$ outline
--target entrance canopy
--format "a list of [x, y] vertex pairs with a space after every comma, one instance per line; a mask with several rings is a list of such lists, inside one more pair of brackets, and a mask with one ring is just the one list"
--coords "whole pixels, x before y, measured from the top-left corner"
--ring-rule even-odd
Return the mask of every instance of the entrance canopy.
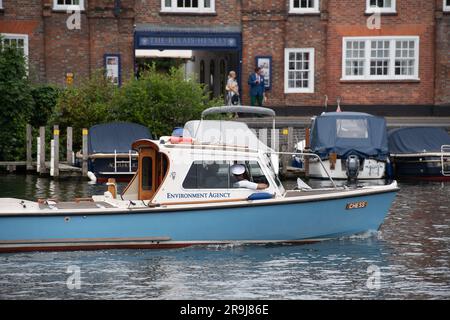
[[241, 50], [242, 46], [241, 39], [241, 27], [204, 27], [164, 26], [148, 24], [137, 24], [135, 31], [135, 50], [147, 49], [168, 50], [172, 49], [199, 50]]

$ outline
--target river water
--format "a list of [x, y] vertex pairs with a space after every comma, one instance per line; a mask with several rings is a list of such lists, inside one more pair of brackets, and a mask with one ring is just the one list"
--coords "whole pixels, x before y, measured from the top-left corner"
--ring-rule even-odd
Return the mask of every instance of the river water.
[[[0, 298], [5, 299], [450, 299], [450, 183], [428, 182], [398, 183], [401, 189], [389, 214], [379, 232], [308, 245], [266, 245], [214, 246], [167, 250], [111, 250], [80, 252], [47, 252], [0, 254]], [[84, 181], [75, 179], [62, 179], [56, 182], [49, 179], [20, 175], [0, 175], [0, 197], [13, 197], [33, 200], [37, 198], [56, 198], [64, 200], [105, 192], [106, 186], [90, 185]], [[79, 286], [73, 286], [73, 276], [79, 276]]]

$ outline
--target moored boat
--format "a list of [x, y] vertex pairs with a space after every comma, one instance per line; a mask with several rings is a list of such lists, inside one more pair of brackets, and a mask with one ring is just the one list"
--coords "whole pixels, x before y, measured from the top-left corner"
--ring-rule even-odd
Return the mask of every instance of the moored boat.
[[[297, 190], [286, 190], [278, 178], [276, 152], [257, 139], [256, 135], [243, 123], [204, 119], [187, 123], [182, 137], [162, 137], [158, 140], [142, 139], [134, 142], [132, 147], [138, 154], [138, 169], [132, 180], [122, 194], [116, 195], [113, 187], [103, 195], [67, 202], [44, 200], [37, 202], [15, 199], [0, 199], [0, 251], [69, 250], [111, 248], [167, 248], [209, 244], [248, 243], [306, 243], [341, 237], [378, 229], [386, 216], [398, 189], [395, 182], [389, 185], [347, 188], [343, 187], [312, 189], [299, 182]], [[233, 112], [257, 112], [258, 108], [234, 107]], [[222, 111], [216, 108], [213, 113]], [[212, 112], [207, 110], [204, 115]]]
[[[388, 160], [388, 154], [387, 132], [385, 119], [364, 113], [352, 112], [329, 112], [313, 118], [311, 127], [310, 146], [310, 151], [320, 157], [327, 171], [317, 159], [309, 159], [309, 165], [306, 175], [312, 178], [328, 179], [328, 173], [334, 179], [381, 179], [385, 177]], [[300, 142], [296, 150], [303, 150], [306, 142]], [[294, 161], [299, 163], [299, 157], [295, 157]]]
[[89, 175], [94, 180], [98, 182], [105, 182], [110, 178], [114, 178], [118, 181], [129, 182], [134, 175], [137, 168], [137, 153], [130, 149], [132, 143], [139, 139], [151, 139], [152, 136], [147, 127], [138, 124], [125, 122], [115, 122], [111, 123], [99, 124], [89, 128], [88, 139], [88, 165]]
[[390, 130], [388, 135], [390, 155], [394, 170], [395, 175], [400, 178], [404, 178], [428, 180], [450, 180], [450, 136], [444, 128], [436, 127], [407, 127]]

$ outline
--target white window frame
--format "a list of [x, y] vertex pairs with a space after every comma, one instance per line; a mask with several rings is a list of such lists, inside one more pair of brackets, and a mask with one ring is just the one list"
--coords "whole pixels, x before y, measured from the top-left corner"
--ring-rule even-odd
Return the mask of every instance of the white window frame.
[[204, 5], [204, 0], [198, 0], [199, 2], [199, 7], [197, 8], [179, 8], [175, 5], [177, 0], [171, 0], [172, 6], [168, 7], [165, 4], [166, 0], [161, 0], [161, 12], [176, 13], [215, 13], [215, 0], [210, 0], [210, 8], [205, 8]]
[[447, 5], [447, 0], [443, 0], [443, 11], [446, 12], [450, 12], [450, 3], [448, 4]]
[[314, 7], [312, 8], [294, 8], [294, 0], [289, 0], [289, 13], [300, 14], [316, 13], [320, 13], [320, 0], [314, 0]]
[[[285, 69], [284, 71], [285, 75], [284, 91], [286, 94], [293, 93], [314, 93], [315, 69], [315, 48], [285, 48], [285, 57], [284, 61]], [[309, 88], [289, 88], [288, 83], [289, 85], [289, 54], [294, 51], [295, 53], [300, 52], [305, 53], [305, 52], [309, 53], [310, 60], [309, 61], [309, 75], [308, 80]]]
[[84, 4], [85, 2], [85, 0], [79, 0], [79, 5], [61, 5], [57, 3], [59, 1], [57, 0], [53, 0], [53, 10], [55, 11], [80, 10], [85, 10]]
[[396, 13], [396, 0], [391, 0], [391, 7], [387, 8], [388, 7], [379, 8], [381, 7], [374, 7], [370, 6], [370, 0], [366, 0], [366, 13], [371, 14], [376, 12], [385, 13]]
[[[364, 81], [379, 80], [420, 80], [419, 75], [419, 64], [420, 36], [375, 36], [373, 37], [343, 37], [342, 44], [342, 76], [341, 80], [360, 80]], [[413, 41], [415, 42], [414, 53], [415, 51], [414, 71], [414, 75], [395, 75], [395, 59], [396, 41], [403, 41], [401, 40]], [[390, 41], [389, 51], [389, 60], [388, 75], [370, 75], [370, 62], [371, 58], [370, 54], [371, 46], [371, 41], [377, 41], [379, 40]], [[363, 74], [358, 76], [352, 75], [346, 75], [346, 41], [365, 41], [365, 54]]]
[[0, 33], [3, 39], [23, 39], [24, 41], [24, 55], [26, 60], [28, 61], [29, 49], [29, 38], [27, 34], [20, 34], [4, 33]]
[[3, 5], [2, 0], [0, 0], [0, 9], [3, 9]]

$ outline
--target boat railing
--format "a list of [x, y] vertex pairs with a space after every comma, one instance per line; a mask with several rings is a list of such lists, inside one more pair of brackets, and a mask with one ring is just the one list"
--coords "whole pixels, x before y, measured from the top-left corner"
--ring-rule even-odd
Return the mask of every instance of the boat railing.
[[443, 176], [450, 176], [450, 165], [446, 164], [447, 161], [450, 157], [449, 158], [450, 149], [450, 145], [442, 145], [441, 148], [441, 166], [442, 170], [441, 171]]
[[311, 157], [317, 159], [321, 166], [325, 172], [329, 180], [332, 184], [333, 188], [337, 189], [338, 188], [330, 173], [329, 172], [320, 157], [320, 156], [314, 153], [300, 152], [272, 152], [268, 153], [265, 153], [269, 155], [269, 160], [271, 154], [282, 155], [300, 156], [307, 157]]
[[117, 173], [117, 165], [123, 164], [128, 165], [129, 171], [131, 174], [132, 170], [132, 152], [133, 151], [129, 150], [128, 155], [128, 159], [126, 160], [117, 160], [117, 152], [118, 151], [114, 150], [114, 172]]

